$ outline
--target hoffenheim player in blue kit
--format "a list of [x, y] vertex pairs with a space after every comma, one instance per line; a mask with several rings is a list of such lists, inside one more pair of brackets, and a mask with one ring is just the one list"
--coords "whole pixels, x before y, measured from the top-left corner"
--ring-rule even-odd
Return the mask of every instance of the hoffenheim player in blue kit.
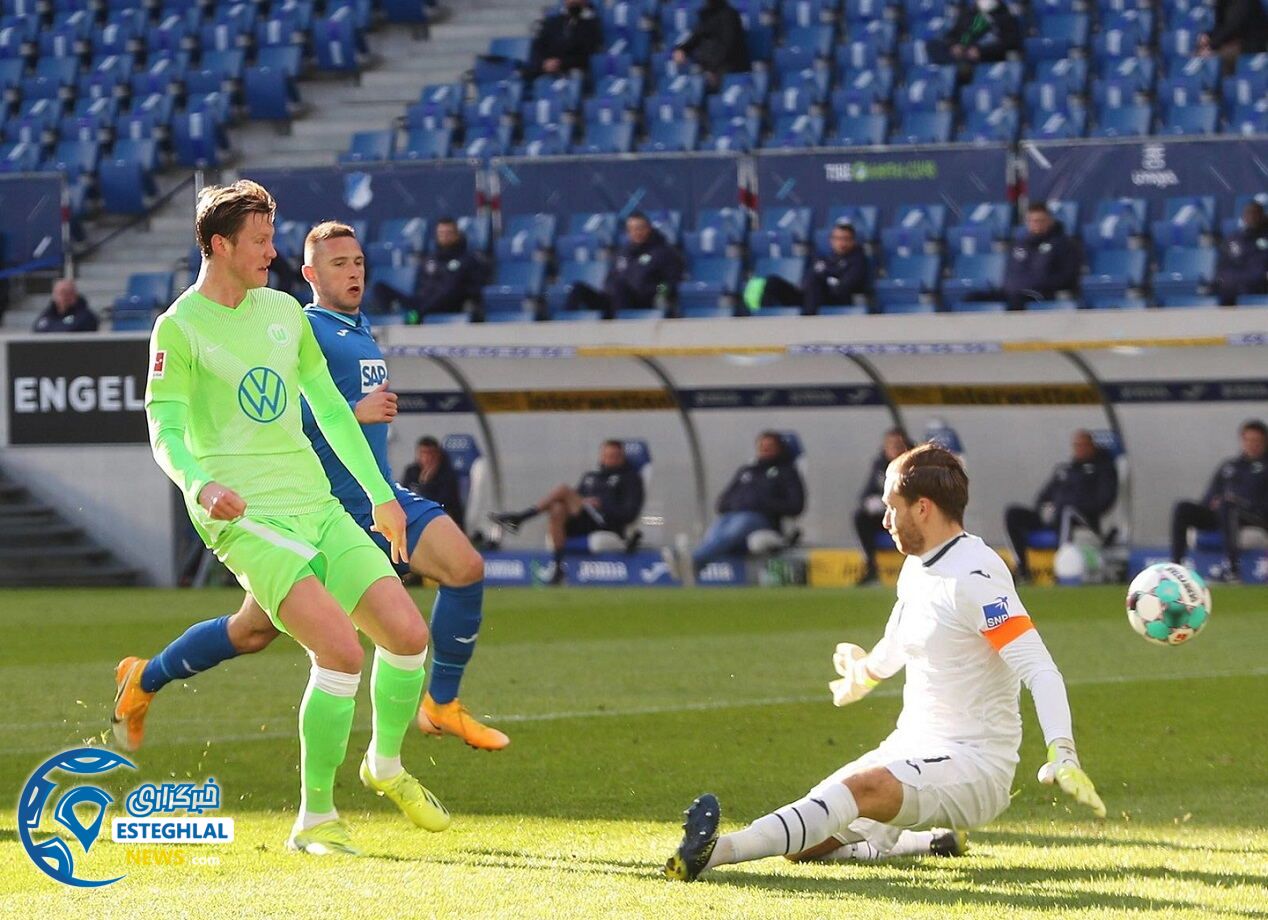
[[[476, 720], [457, 697], [460, 681], [473, 652], [482, 619], [483, 561], [464, 534], [438, 504], [413, 493], [393, 481], [387, 462], [387, 429], [397, 411], [396, 396], [388, 390], [386, 364], [360, 306], [365, 286], [364, 254], [351, 226], [329, 220], [312, 228], [305, 241], [303, 275], [313, 288], [314, 303], [304, 310], [338, 388], [355, 413], [385, 479], [392, 485], [407, 518], [408, 570], [437, 581], [440, 585], [431, 618], [433, 673], [418, 714], [419, 729], [431, 735], [452, 734], [478, 749], [499, 750], [510, 742], [505, 734]], [[154, 694], [172, 679], [187, 679], [237, 655], [261, 651], [280, 634], [250, 594], [236, 613], [197, 623], [152, 659], [125, 657], [116, 670], [117, 693], [112, 717], [115, 739], [129, 752], [138, 749], [143, 741], [145, 717]], [[371, 509], [366, 495], [321, 435], [305, 403], [304, 428], [331, 482], [331, 492], [357, 522], [370, 531]], [[369, 533], [387, 554], [390, 546], [377, 532]]]

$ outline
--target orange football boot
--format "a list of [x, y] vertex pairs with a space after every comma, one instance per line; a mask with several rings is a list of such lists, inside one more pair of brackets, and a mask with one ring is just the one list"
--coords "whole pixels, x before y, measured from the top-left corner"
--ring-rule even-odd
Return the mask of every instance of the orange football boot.
[[144, 721], [150, 704], [155, 694], [143, 690], [140, 684], [141, 676], [149, 660], [131, 656], [123, 659], [116, 668], [116, 680], [117, 690], [111, 720], [115, 741], [128, 752], [136, 751], [141, 747], [144, 735]]
[[502, 732], [478, 721], [457, 698], [445, 704], [437, 704], [427, 692], [422, 699], [417, 719], [418, 728], [423, 732], [435, 736], [446, 734], [454, 735], [473, 748], [492, 751], [501, 750], [509, 744], [509, 737]]

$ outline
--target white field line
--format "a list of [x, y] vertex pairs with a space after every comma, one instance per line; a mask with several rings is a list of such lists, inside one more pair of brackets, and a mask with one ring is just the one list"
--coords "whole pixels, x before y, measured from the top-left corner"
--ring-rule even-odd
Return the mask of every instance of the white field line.
[[[655, 706], [594, 710], [555, 711], [481, 716], [496, 724], [505, 724], [662, 715], [691, 712], [705, 712], [821, 702], [828, 704], [831, 698], [826, 689], [822, 694], [766, 697], [746, 700], [714, 700]], [[1212, 671], [1180, 675], [1158, 676], [1114, 675], [1067, 679], [1068, 686], [1090, 686], [1135, 683], [1172, 682], [1233, 677], [1268, 677], [1268, 666], [1242, 670]], [[190, 736], [165, 736], [160, 727], [145, 747], [188, 745], [203, 742], [215, 744], [295, 737], [295, 713], [287, 713], [284, 729], [276, 728], [256, 732]], [[70, 722], [40, 722], [36, 723], [0, 723], [0, 729], [30, 729], [56, 727], [70, 728]], [[6, 747], [2, 753], [8, 755], [52, 752], [46, 746], [36, 747]], [[872, 695], [886, 697], [901, 695], [901, 687], [892, 685], [875, 690]], [[240, 723], [241, 718], [202, 719], [202, 724]], [[103, 723], [95, 734], [108, 730], [109, 726]], [[368, 729], [368, 725], [357, 724], [353, 730]], [[90, 723], [79, 722], [80, 731], [85, 730]]]

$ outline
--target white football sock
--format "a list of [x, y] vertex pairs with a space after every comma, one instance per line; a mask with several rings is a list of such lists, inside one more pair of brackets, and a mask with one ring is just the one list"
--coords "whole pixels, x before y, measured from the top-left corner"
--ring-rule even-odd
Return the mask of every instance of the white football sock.
[[931, 845], [936, 833], [929, 831], [910, 831], [904, 830], [899, 836], [893, 847], [884, 852], [867, 840], [844, 845], [821, 858], [828, 861], [875, 861], [897, 856], [924, 855], [931, 853]]
[[796, 853], [821, 842], [859, 818], [859, 811], [852, 792], [842, 783], [834, 783], [759, 819], [745, 829], [720, 838], [706, 867], [743, 862], [766, 857]]
[[325, 822], [338, 819], [338, 813], [336, 809], [329, 812], [312, 812], [301, 808], [293, 829], [294, 834], [303, 831]]

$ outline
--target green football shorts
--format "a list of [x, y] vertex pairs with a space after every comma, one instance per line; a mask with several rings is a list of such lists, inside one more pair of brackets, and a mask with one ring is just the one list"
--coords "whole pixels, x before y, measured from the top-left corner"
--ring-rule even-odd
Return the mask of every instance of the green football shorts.
[[370, 585], [384, 577], [399, 579], [383, 551], [336, 501], [328, 506], [307, 514], [282, 517], [243, 517], [218, 529], [212, 548], [218, 559], [234, 574], [242, 587], [254, 597], [279, 630], [287, 632], [277, 615], [281, 604], [297, 582], [311, 575], [317, 577], [343, 609], [350, 615]]

